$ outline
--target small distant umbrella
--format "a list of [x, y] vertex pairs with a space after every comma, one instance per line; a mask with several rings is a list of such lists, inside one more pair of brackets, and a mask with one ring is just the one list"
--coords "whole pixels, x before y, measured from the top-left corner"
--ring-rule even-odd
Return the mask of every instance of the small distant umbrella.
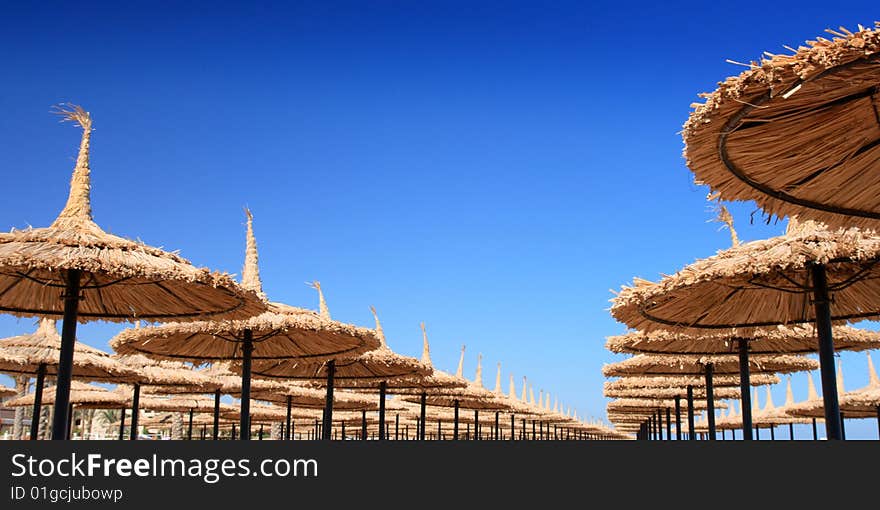
[[[126, 401], [121, 395], [97, 386], [73, 380], [69, 389], [68, 412], [72, 411], [73, 407], [83, 408], [112, 409], [120, 409], [126, 407]], [[25, 396], [10, 400], [4, 404], [8, 407], [31, 407], [35, 405], [36, 395], [32, 393]], [[41, 404], [53, 404], [57, 402], [57, 386], [52, 386], [41, 392]], [[70, 421], [68, 420], [63, 429], [59, 431], [60, 435], [59, 439], [65, 439], [69, 437], [70, 431]], [[38, 420], [38, 415], [31, 419]], [[65, 416], [73, 417], [65, 412]]]
[[[705, 378], [698, 376], [624, 376], [612, 381], [606, 382], [604, 387], [609, 390], [619, 390], [637, 388], [658, 388], [662, 387], [673, 388], [680, 388], [688, 386], [699, 387], [705, 384]], [[754, 386], [761, 386], [767, 384], [774, 384], [780, 382], [779, 377], [771, 373], [760, 373], [750, 376], [750, 384]], [[719, 375], [714, 378], [714, 385], [719, 388], [740, 386], [740, 380], [738, 375]]]
[[[433, 370], [431, 366], [414, 358], [397, 354], [388, 347], [382, 327], [375, 308], [370, 306], [376, 324], [375, 333], [380, 342], [379, 347], [355, 357], [340, 358], [318, 364], [288, 360], [257, 361], [252, 368], [253, 373], [259, 377], [324, 384], [326, 391], [325, 415], [332, 421], [333, 392], [334, 388], [351, 388], [367, 390], [379, 390], [379, 421], [384, 425], [385, 417], [384, 403], [387, 391], [393, 389], [419, 387], [423, 382], [431, 386], [431, 379], [424, 379], [432, 374]], [[320, 283], [314, 285], [318, 289], [322, 313], [329, 318], [329, 310], [320, 288]], [[379, 440], [385, 440], [384, 431], [380, 431]]]
[[[193, 323], [176, 323], [155, 327], [124, 330], [111, 340], [111, 347], [123, 354], [139, 353], [158, 359], [184, 360], [199, 363], [207, 361], [230, 360], [240, 361], [242, 387], [241, 440], [249, 440], [248, 408], [250, 404], [251, 361], [282, 359], [289, 359], [318, 361], [357, 355], [379, 346], [379, 341], [371, 330], [333, 321], [310, 311], [281, 305], [277, 306], [265, 302], [271, 310], [245, 320], [202, 321]], [[256, 295], [264, 296], [259, 276], [258, 257], [251, 212], [246, 209], [247, 223], [245, 264], [242, 274], [242, 286]]]
[[105, 232], [93, 221], [90, 199], [90, 177], [89, 154], [92, 126], [91, 115], [79, 106], [67, 105], [56, 110], [64, 119], [75, 122], [84, 129], [66, 206], [48, 228], [31, 228], [0, 234], [0, 310], [19, 316], [63, 317], [62, 338], [56, 386], [58, 397], [54, 405], [52, 440], [64, 439], [68, 418], [68, 404], [77, 322], [98, 320], [118, 322], [142, 319], [153, 321], [188, 321], [220, 316], [231, 318], [248, 317], [265, 309], [255, 295], [242, 289], [227, 275], [196, 267], [177, 255]]
[[[0, 340], [0, 352], [24, 359], [25, 363], [8, 367], [7, 373], [31, 375], [35, 375], [35, 395], [42, 395], [45, 376], [57, 377], [59, 372], [59, 363], [62, 346], [62, 337], [58, 334], [55, 319], [41, 318], [37, 330], [32, 333], [11, 337]], [[73, 347], [72, 378], [79, 381], [122, 382], [132, 381], [140, 376], [136, 370], [121, 364], [107, 353], [77, 341]], [[39, 431], [39, 419], [31, 419], [30, 439], [35, 440]], [[32, 416], [39, 417], [42, 404], [42, 398], [35, 398]]]
[[4, 385], [0, 385], [0, 397], [4, 397], [13, 396], [18, 394], [18, 390], [8, 387]]

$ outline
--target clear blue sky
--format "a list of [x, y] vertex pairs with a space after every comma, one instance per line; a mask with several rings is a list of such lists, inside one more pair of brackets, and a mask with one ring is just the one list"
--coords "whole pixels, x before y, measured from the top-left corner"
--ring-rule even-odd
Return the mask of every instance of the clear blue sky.
[[[4, 199], [0, 203], [0, 229], [48, 225], [63, 206], [80, 132], [47, 113], [53, 103], [80, 103], [93, 114], [93, 205], [96, 221], [109, 231], [179, 252], [196, 264], [239, 274], [243, 258], [245, 204], [254, 211], [265, 290], [273, 300], [316, 308], [318, 299], [304, 281], [321, 280], [335, 319], [370, 326], [369, 304], [377, 306], [392, 347], [403, 354], [420, 354], [420, 320], [427, 324], [436, 366], [454, 372], [461, 344], [467, 344], [466, 372], [472, 377], [478, 351], [484, 354], [484, 384], [494, 385], [495, 362], [503, 362], [505, 391], [510, 372], [519, 386], [522, 375], [585, 415], [605, 417], [601, 365], [621, 358], [603, 350], [605, 337], [625, 330], [607, 314], [611, 292], [636, 276], [654, 278], [730, 245], [728, 233], [709, 221], [705, 188], [695, 186], [681, 154], [679, 130], [699, 92], [712, 90], [718, 80], [742, 70], [724, 59], [746, 61], [823, 34], [825, 27], [871, 25], [878, 16], [875, 2], [774, 4], [571, 2], [249, 2], [184, 6], [168, 2], [130, 2], [119, 10], [96, 2], [5, 3], [0, 12], [1, 95]], [[780, 234], [784, 224], [765, 225], [752, 203], [732, 206], [741, 238], [754, 239]], [[92, 324], [80, 328], [80, 340], [103, 349], [120, 325]], [[848, 389], [866, 385], [864, 354], [843, 354]], [[2, 317], [0, 336], [31, 331], [33, 320]], [[877, 437], [876, 424], [866, 420], [848, 424], [848, 437]], [[794, 376], [797, 399], [805, 397], [804, 375]], [[775, 389], [777, 406], [784, 401], [784, 388]]]

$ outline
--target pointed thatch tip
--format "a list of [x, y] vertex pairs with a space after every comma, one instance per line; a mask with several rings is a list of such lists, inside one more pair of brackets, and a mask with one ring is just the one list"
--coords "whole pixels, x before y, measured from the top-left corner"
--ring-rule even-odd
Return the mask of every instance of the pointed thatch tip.
[[375, 321], [376, 326], [375, 329], [376, 335], [379, 339], [381, 348], [387, 347], [385, 336], [377, 313], [375, 307], [371, 305], [370, 309]]
[[478, 387], [482, 388], [482, 367], [481, 362], [482, 358], [482, 354], [478, 352], [478, 359], [474, 382]]
[[430, 350], [425, 324], [424, 322], [421, 322], [420, 325], [423, 337], [423, 350], [421, 360], [421, 362], [427, 366], [432, 367], [432, 364], [430, 356]]
[[245, 260], [242, 275], [242, 285], [245, 289], [253, 291], [265, 300], [267, 299], [262, 290], [262, 284], [259, 272], [257, 245], [253, 229], [253, 215], [249, 209], [245, 206], [244, 210], [247, 219], [246, 238], [246, 249]]
[[[729, 229], [731, 237], [731, 242], [733, 247], [740, 246], [740, 241], [734, 226], [733, 217], [727, 208], [722, 204], [719, 201], [715, 206], [716, 217], [711, 221], [716, 221], [724, 224]], [[707, 199], [711, 201], [717, 200], [719, 196], [717, 192], [708, 196]]]
[[501, 362], [498, 362], [497, 365], [496, 378], [494, 392], [499, 395], [503, 394], [502, 381]]
[[869, 385], [875, 387], [880, 386], [880, 380], [877, 373], [871, 357], [870, 352], [866, 352], [867, 356], [867, 360], [869, 377]]
[[67, 103], [54, 106], [52, 113], [60, 115], [63, 121], [72, 121], [78, 124], [83, 130], [81, 142], [74, 170], [71, 178], [69, 194], [66, 205], [53, 223], [52, 227], [68, 226], [75, 224], [92, 221], [92, 214], [90, 200], [90, 175], [89, 158], [90, 136], [92, 129], [92, 120], [89, 113], [80, 106]]
[[463, 366], [466, 346], [463, 344], [461, 348], [460, 357], [455, 375], [456, 377], [461, 378], [463, 377]]
[[55, 319], [41, 318], [38, 324], [37, 333], [47, 336], [54, 336], [58, 334], [57, 330], [56, 321]]
[[331, 320], [330, 312], [328, 307], [319, 281], [316, 280], [307, 284], [316, 289], [319, 295], [319, 308], [320, 316], [325, 319]]

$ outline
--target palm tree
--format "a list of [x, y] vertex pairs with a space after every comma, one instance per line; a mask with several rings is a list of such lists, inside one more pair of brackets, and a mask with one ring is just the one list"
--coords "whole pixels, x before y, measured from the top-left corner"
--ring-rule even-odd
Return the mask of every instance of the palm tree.
[[[24, 407], [19, 406], [15, 408], [14, 414], [13, 431], [13, 440], [20, 440], [24, 438], [24, 429], [23, 424], [26, 411]], [[25, 375], [22, 375], [15, 377], [15, 387], [18, 392], [16, 397], [22, 397], [28, 394], [29, 388], [29, 377]]]

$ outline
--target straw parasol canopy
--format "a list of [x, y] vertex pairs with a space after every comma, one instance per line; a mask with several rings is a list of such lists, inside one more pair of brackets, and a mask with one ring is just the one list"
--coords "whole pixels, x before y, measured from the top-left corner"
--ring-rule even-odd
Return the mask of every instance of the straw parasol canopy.
[[[452, 388], [437, 392], [432, 392], [425, 397], [425, 404], [430, 406], [445, 407], [451, 408], [457, 406], [462, 409], [479, 410], [502, 410], [515, 408], [507, 400], [498, 398], [495, 393], [484, 388], [482, 384], [482, 356], [481, 353], [478, 357], [477, 367], [474, 380], [467, 382], [467, 386]], [[413, 402], [420, 401], [421, 396], [401, 394], [399, 398], [406, 401]], [[459, 366], [455, 378], [463, 379], [462, 373], [464, 350], [463, 345]]]
[[783, 407], [776, 407], [773, 401], [771, 387], [767, 385], [766, 390], [765, 404], [764, 408], [757, 412], [753, 419], [753, 425], [758, 426], [769, 426], [782, 425], [792, 423], [810, 423], [809, 419], [795, 417], [787, 413], [787, 409], [795, 405], [791, 384], [789, 375], [786, 390], [786, 400]]
[[210, 377], [193, 369], [190, 365], [176, 361], [155, 360], [139, 354], [119, 355], [113, 357], [123, 365], [137, 371], [138, 375], [135, 382], [147, 386], [159, 387], [158, 391], [162, 391], [166, 393], [210, 393], [220, 388], [221, 384]]
[[[700, 376], [626, 376], [605, 383], [604, 388], [608, 390], [619, 390], [637, 388], [659, 388], [663, 387], [682, 388], [689, 386], [698, 387], [705, 385], [705, 378]], [[741, 381], [737, 375], [720, 375], [714, 377], [713, 383], [716, 388], [739, 386]], [[774, 374], [763, 373], [750, 376], [750, 385], [757, 386], [779, 383], [779, 378]]]
[[[397, 354], [388, 347], [376, 310], [371, 305], [370, 309], [376, 322], [375, 335], [379, 341], [379, 347], [355, 357], [334, 359], [334, 386], [340, 388], [375, 388], [382, 382], [393, 388], [398, 384], [409, 385], [430, 375], [433, 370], [429, 364], [425, 364], [414, 358]], [[278, 360], [256, 361], [252, 367], [252, 373], [256, 376], [264, 378], [275, 378], [322, 383], [327, 380], [328, 363], [310, 363], [299, 360], [279, 359]], [[324, 312], [329, 314], [322, 292], [319, 294]]]
[[[36, 374], [43, 365], [46, 376], [57, 377], [62, 340], [56, 329], [56, 320], [44, 318], [39, 320], [38, 328], [32, 333], [7, 338], [0, 340], [0, 353], [23, 359], [25, 363], [8, 367], [4, 372], [20, 374]], [[121, 364], [109, 354], [77, 341], [74, 345], [73, 370], [73, 378], [87, 381], [128, 382], [140, 377], [136, 369]]]
[[[606, 408], [609, 414], [620, 413], [639, 413], [655, 411], [661, 409], [665, 409], [674, 407], [675, 403], [672, 399], [632, 398], [622, 398], [611, 401], [607, 404]], [[707, 408], [707, 403], [703, 400], [695, 400], [693, 404], [695, 410], [703, 410]], [[727, 404], [719, 401], [715, 403], [715, 407], [721, 409], [726, 409]]]
[[[880, 406], [880, 381], [869, 354], [868, 361], [869, 384], [861, 389], [850, 392], [845, 391], [841, 373], [838, 369], [838, 379], [837, 383], [840, 411], [847, 418], [869, 418], [878, 416], [878, 406]], [[816, 394], [815, 388], [810, 378], [808, 400], [784, 407], [785, 412], [790, 416], [806, 418], [821, 418], [825, 416], [823, 399]]]
[[[291, 406], [297, 408], [317, 409], [322, 408], [326, 405], [326, 395], [324, 391], [294, 383], [281, 383], [282, 388], [270, 391], [260, 390], [253, 390], [251, 396], [256, 400], [280, 404], [286, 404], [289, 396]], [[334, 393], [332, 406], [336, 410], [374, 410], [378, 407], [376, 401], [361, 393], [340, 391]]]
[[880, 157], [880, 126], [877, 121], [877, 89], [880, 82], [880, 26], [879, 22], [873, 29], [860, 26], [855, 33], [841, 27], [838, 31], [826, 30], [834, 36], [831, 40], [820, 37], [796, 49], [786, 47], [792, 54], [765, 54], [760, 63], [750, 62], [747, 70], [720, 83], [714, 92], [702, 95], [707, 101], [692, 104], [693, 110], [684, 126], [685, 157], [697, 183], [708, 185], [725, 200], [753, 200], [771, 216], [796, 216], [820, 221], [836, 227], [880, 228], [880, 183], [874, 176]]
[[[140, 399], [139, 406], [140, 410], [151, 411], [186, 412], [191, 410], [196, 413], [213, 413], [215, 403], [213, 399], [200, 395], [194, 394], [190, 395], [182, 394], [175, 394], [171, 396], [148, 395]], [[220, 412], [232, 412], [233, 406], [226, 404], [221, 404], [220, 408]]]
[[60, 291], [67, 288], [75, 271], [80, 296], [76, 318], [81, 322], [96, 320], [119, 322], [141, 319], [157, 321], [176, 320], [182, 321], [197, 320], [216, 315], [245, 318], [265, 309], [254, 294], [238, 286], [229, 275], [196, 267], [180, 256], [105, 232], [92, 220], [89, 155], [92, 120], [89, 113], [76, 105], [61, 105], [56, 111], [64, 120], [76, 123], [84, 130], [66, 205], [51, 226], [0, 233], [0, 310], [18, 316], [48, 316], [61, 317], [64, 311], [64, 299], [59, 299]]
[[[106, 409], [124, 408], [127, 404], [126, 400], [122, 395], [98, 386], [77, 381], [71, 381], [69, 403], [79, 407]], [[34, 406], [35, 394], [28, 395], [7, 401], [4, 405], [8, 407], [25, 407]], [[42, 394], [41, 404], [53, 404], [56, 399], [56, 385], [45, 389]]]
[[[635, 331], [623, 335], [607, 337], [605, 348], [615, 353], [650, 354], [672, 353], [677, 354], [715, 354], [735, 352], [738, 340], [747, 340], [751, 354], [774, 353], [804, 354], [818, 352], [818, 335], [812, 323], [788, 326], [780, 325], [758, 330], [744, 338], [729, 333], [712, 332], [695, 335], [662, 330], [650, 332]], [[858, 350], [880, 349], [880, 332], [869, 331], [848, 326], [835, 326], [833, 333], [835, 350]]]
[[[664, 399], [680, 397], [684, 394], [684, 387], [658, 387], [654, 388], [644, 387], [640, 388], [610, 389], [606, 386], [603, 393], [605, 397], [614, 398], [655, 398]], [[725, 387], [723, 388], [716, 388], [713, 392], [715, 398], [720, 399], [740, 398], [740, 389], [732, 387]], [[694, 398], [706, 398], [707, 396], [705, 387], [693, 387], [693, 394]]]
[[[246, 335], [252, 338], [251, 360], [297, 359], [319, 362], [339, 357], [355, 356], [379, 346], [379, 340], [371, 330], [330, 320], [310, 311], [282, 306], [243, 320], [222, 320], [167, 324], [153, 327], [126, 329], [111, 340], [111, 346], [121, 354], [139, 353], [157, 359], [190, 361], [197, 363], [216, 360], [242, 360]], [[264, 295], [259, 275], [258, 258], [251, 213], [246, 209], [247, 225], [245, 265], [242, 274], [242, 285], [256, 295]]]
[[4, 385], [0, 385], [0, 398], [4, 397], [13, 396], [18, 394], [18, 390], [8, 387]]
[[[224, 360], [240, 360], [242, 364], [241, 374], [242, 388], [241, 439], [250, 439], [248, 415], [250, 396], [251, 364], [253, 360], [292, 359], [317, 362], [356, 356], [379, 346], [379, 340], [371, 330], [330, 320], [319, 284], [315, 284], [321, 299], [322, 317], [315, 313], [281, 305], [252, 318], [241, 320], [204, 321], [190, 323], [173, 323], [156, 327], [125, 330], [111, 340], [111, 347], [123, 354], [139, 353], [158, 359], [173, 359], [197, 362]], [[264, 296], [259, 275], [257, 246], [253, 230], [253, 215], [245, 208], [247, 220], [245, 260], [242, 276], [243, 285], [256, 295]]]
[[[732, 355], [650, 355], [640, 354], [619, 362], [603, 365], [602, 374], [607, 377], [626, 376], [668, 376], [697, 375], [702, 374], [704, 365], [712, 363], [716, 374], [739, 374], [739, 357]], [[818, 369], [818, 362], [802, 356], [779, 354], [765, 354], [749, 357], [750, 371], [758, 373], [786, 373]]]

